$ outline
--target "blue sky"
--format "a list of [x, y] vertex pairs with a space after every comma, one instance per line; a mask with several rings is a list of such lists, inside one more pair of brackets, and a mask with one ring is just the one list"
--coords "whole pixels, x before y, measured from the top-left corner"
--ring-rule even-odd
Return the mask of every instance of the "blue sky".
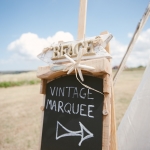
[[[79, 0], [43, 0], [45, 1], [37, 0], [0, 0], [0, 66], [0, 71], [7, 70], [36, 70], [38, 66], [43, 65], [48, 65], [39, 60], [35, 59], [36, 55], [40, 52], [39, 47], [42, 49], [47, 44], [42, 44], [48, 42], [48, 37], [53, 37], [62, 30], [65, 37], [67, 31], [71, 34], [70, 38], [75, 40], [77, 37], [78, 20], [79, 6]], [[96, 0], [88, 0], [87, 14], [86, 31], [86, 35], [87, 37], [98, 35], [101, 31], [107, 30], [113, 34], [114, 38], [112, 42], [112, 54], [114, 57], [114, 61], [113, 65], [118, 65], [122, 57], [131, 38], [131, 34], [133, 33], [145, 10], [150, 0], [126, 0], [122, 1], [118, 0], [113, 1], [111, 0], [104, 1]], [[149, 19], [146, 24], [141, 35], [140, 39], [137, 43], [131, 57], [130, 57], [127, 65], [130, 66], [142, 65], [146, 65], [146, 63], [150, 54], [150, 39], [150, 23]], [[35, 48], [34, 52], [31, 52], [32, 48], [28, 46], [30, 45]], [[32, 39], [38, 42], [32, 45]], [[143, 43], [143, 39], [147, 39], [147, 43]], [[35, 53], [37, 48], [37, 54]], [[23, 47], [23, 50], [20, 49]]]

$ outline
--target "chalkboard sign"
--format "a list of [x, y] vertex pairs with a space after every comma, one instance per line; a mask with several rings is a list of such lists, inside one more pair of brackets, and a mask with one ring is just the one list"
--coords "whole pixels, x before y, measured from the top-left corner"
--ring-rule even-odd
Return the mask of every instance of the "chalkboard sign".
[[[80, 84], [74, 75], [70, 75], [56, 79], [48, 83], [46, 87], [46, 93], [44, 113], [41, 146], [41, 150], [102, 150], [102, 135], [103, 117], [102, 113], [104, 96], [101, 94], [87, 88], [86, 88]], [[103, 79], [84, 75], [84, 84], [85, 84], [93, 88], [102, 92], [103, 90]]]

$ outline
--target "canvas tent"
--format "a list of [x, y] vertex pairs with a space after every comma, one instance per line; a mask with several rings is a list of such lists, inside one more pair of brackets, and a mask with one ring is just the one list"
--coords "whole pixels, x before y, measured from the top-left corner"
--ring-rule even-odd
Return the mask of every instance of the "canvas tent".
[[150, 148], [150, 62], [149, 62], [145, 71], [143, 77], [139, 86], [127, 110], [118, 128], [117, 134], [118, 140], [118, 149], [121, 150], [149, 150]]
[[[145, 71], [143, 77], [139, 86], [127, 110], [118, 128], [117, 134], [118, 142], [118, 149], [121, 150], [150, 150], [150, 60]], [[130, 43], [126, 53], [120, 65], [120, 69], [119, 70], [116, 74], [114, 78], [114, 82], [116, 80], [119, 73], [124, 66], [127, 59], [139, 34], [147, 20], [149, 16], [150, 12], [150, 4], [149, 4], [147, 9], [138, 25], [136, 30]]]

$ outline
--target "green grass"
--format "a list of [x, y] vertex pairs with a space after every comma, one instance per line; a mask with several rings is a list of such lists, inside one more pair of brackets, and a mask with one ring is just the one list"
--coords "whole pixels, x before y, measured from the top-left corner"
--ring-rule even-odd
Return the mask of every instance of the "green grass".
[[40, 80], [23, 80], [19, 81], [6, 81], [0, 82], [0, 88], [5, 88], [17, 86], [28, 85], [32, 85], [40, 83]]

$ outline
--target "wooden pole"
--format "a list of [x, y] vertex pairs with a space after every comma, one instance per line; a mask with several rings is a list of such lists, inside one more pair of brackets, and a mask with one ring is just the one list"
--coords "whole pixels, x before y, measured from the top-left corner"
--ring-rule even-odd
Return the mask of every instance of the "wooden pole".
[[[107, 149], [112, 150], [117, 150], [117, 143], [116, 128], [116, 123], [115, 110], [114, 95], [113, 85], [112, 74], [111, 76], [111, 82], [110, 80], [111, 84], [111, 96], [110, 100], [111, 108], [111, 116], [109, 116], [109, 114], [103, 118], [109, 117], [108, 118], [112, 121], [109, 122], [111, 122], [110, 133], [110, 144], [108, 148], [106, 147]], [[109, 44], [108, 44], [105, 49], [106, 49], [107, 52], [110, 53], [110, 48]], [[103, 31], [105, 32], [100, 33], [100, 35], [108, 34], [108, 31]], [[105, 149], [104, 147], [103, 149]]]
[[46, 94], [46, 88], [47, 80], [41, 79], [40, 92], [40, 94]]
[[113, 80], [110, 82], [112, 83], [111, 86], [112, 84], [111, 89], [111, 130], [110, 145], [110, 150], [117, 150], [118, 149], [117, 146], [117, 140], [116, 127], [116, 123], [115, 108], [114, 95]]
[[47, 95], [43, 94], [43, 106], [40, 107], [43, 107], [43, 110], [40, 111], [42, 111], [41, 118], [41, 123], [40, 127], [41, 131], [40, 132], [40, 136], [39, 141], [38, 150], [41, 150], [41, 146], [42, 136], [43, 126], [44, 112], [45, 100], [45, 96]]
[[129, 57], [129, 53], [130, 54], [137, 39], [144, 26], [147, 21], [150, 14], [150, 4], [149, 4], [145, 12], [144, 13], [142, 18], [138, 24], [133, 36], [131, 40], [124, 56], [119, 66], [119, 68], [114, 76], [113, 81], [114, 86], [115, 84], [117, 79], [120, 74], [124, 68], [126, 62], [128, 57]]
[[78, 34], [77, 39], [79, 40], [83, 39], [85, 35], [86, 25], [86, 19], [87, 5], [87, 0], [80, 0], [79, 16], [78, 27]]

